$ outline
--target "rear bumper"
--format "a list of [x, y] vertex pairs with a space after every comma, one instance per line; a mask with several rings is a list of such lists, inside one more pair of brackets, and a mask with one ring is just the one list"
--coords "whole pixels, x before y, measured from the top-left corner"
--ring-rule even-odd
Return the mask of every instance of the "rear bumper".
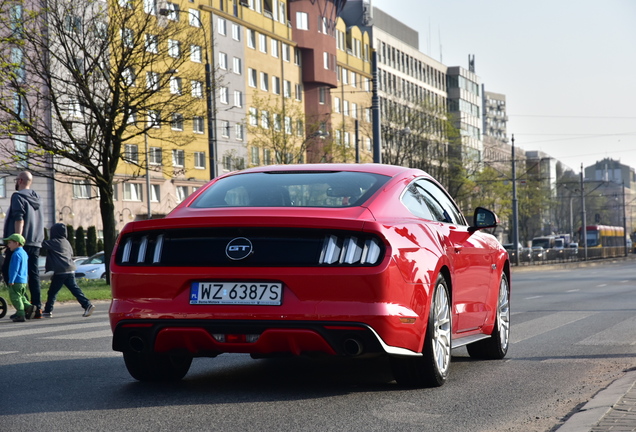
[[263, 321], [150, 319], [141, 320], [122, 320], [115, 326], [113, 340], [113, 350], [124, 352], [187, 353], [195, 357], [213, 357], [223, 353], [248, 353], [262, 356], [285, 354], [297, 355], [310, 354], [322, 354], [338, 356], [357, 356], [371, 354], [387, 354], [411, 356], [422, 355], [403, 348], [387, 346], [375, 331], [366, 324], [351, 322], [291, 321]]

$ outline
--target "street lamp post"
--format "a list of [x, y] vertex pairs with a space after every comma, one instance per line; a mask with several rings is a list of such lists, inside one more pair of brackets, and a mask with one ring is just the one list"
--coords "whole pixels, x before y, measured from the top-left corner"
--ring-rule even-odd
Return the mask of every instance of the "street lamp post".
[[[216, 177], [216, 119], [214, 114], [216, 110], [214, 97], [212, 90], [212, 70], [210, 61], [209, 52], [211, 46], [208, 39], [204, 24], [199, 17], [185, 10], [171, 10], [163, 8], [159, 10], [159, 15], [166, 16], [173, 12], [182, 13], [187, 13], [191, 18], [195, 18], [198, 22], [203, 32], [205, 48], [205, 90], [208, 133], [208, 147], [210, 171], [210, 181]], [[210, 11], [210, 26], [212, 29], [212, 14]]]

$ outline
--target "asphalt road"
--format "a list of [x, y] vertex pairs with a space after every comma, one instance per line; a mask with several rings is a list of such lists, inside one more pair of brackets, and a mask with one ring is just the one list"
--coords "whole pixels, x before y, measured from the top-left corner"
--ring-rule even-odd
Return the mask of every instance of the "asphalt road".
[[98, 303], [95, 314], [84, 319], [79, 304], [63, 304], [56, 307], [53, 319], [19, 323], [0, 318], [0, 430], [59, 431], [171, 431], [175, 430], [254, 431], [483, 431], [553, 431], [572, 411], [636, 364], [636, 269], [632, 261], [570, 270], [539, 269], [515, 271], [513, 276], [511, 349], [504, 361], [477, 361], [470, 359], [463, 348], [454, 351], [450, 380], [442, 388], [409, 390], [398, 387], [392, 379], [387, 360], [312, 360], [300, 358], [253, 360], [248, 355], [223, 355], [213, 359], [195, 359], [191, 370], [182, 382], [170, 384], [145, 384], [134, 381], [127, 373], [119, 353], [112, 352], [106, 302]]

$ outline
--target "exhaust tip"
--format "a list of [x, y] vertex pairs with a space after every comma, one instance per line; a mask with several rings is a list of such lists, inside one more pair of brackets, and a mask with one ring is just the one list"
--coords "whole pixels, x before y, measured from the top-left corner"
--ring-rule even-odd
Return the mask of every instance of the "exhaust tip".
[[145, 347], [145, 343], [141, 337], [137, 336], [134, 336], [129, 339], [129, 345], [131, 349], [135, 352], [139, 353], [143, 352], [143, 351]]
[[345, 340], [343, 346], [345, 354], [349, 356], [358, 356], [362, 354], [364, 350], [363, 344], [357, 339], [350, 338]]

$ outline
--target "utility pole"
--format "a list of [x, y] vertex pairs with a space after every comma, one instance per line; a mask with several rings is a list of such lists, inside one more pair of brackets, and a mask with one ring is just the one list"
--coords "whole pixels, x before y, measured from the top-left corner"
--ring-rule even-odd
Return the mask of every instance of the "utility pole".
[[584, 183], [584, 179], [583, 164], [581, 164], [580, 182], [581, 198], [581, 209], [582, 207], [581, 214], [582, 223], [581, 232], [581, 240], [583, 244], [584, 250], [584, 260], [588, 260], [587, 237], [587, 228], [586, 215], [585, 204]]
[[518, 204], [516, 182], [516, 165], [515, 146], [514, 133], [511, 138], [512, 150], [512, 188], [513, 196], [512, 201], [513, 225], [512, 229], [513, 233], [512, 240], [514, 248], [516, 252], [515, 255], [514, 264], [518, 266], [519, 264], [519, 256], [521, 252], [518, 247], [519, 243], [518, 218]]

